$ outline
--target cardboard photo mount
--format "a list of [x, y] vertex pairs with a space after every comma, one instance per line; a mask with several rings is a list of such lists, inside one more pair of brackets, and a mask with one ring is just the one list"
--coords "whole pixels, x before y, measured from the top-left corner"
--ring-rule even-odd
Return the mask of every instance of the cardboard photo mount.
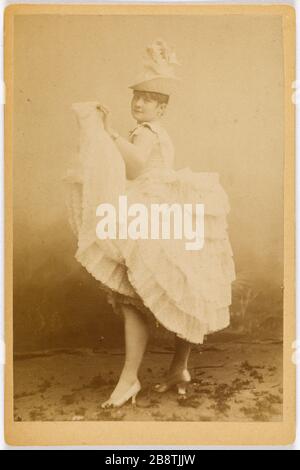
[[[5, 380], [5, 439], [8, 444], [21, 446], [88, 445], [174, 445], [189, 446], [212, 445], [285, 445], [294, 443], [295, 435], [296, 408], [295, 403], [295, 365], [292, 360], [296, 329], [295, 324], [295, 107], [292, 100], [293, 90], [292, 86], [295, 79], [295, 9], [287, 5], [202, 5], [188, 4], [90, 5], [21, 5], [15, 4], [5, 8], [5, 69], [6, 100], [5, 109], [5, 325], [6, 357]], [[284, 56], [285, 110], [284, 201], [284, 408], [283, 422], [235, 422], [107, 422], [15, 422], [13, 412], [13, 304], [12, 300], [13, 222], [13, 126], [14, 20], [17, 15], [100, 15], [106, 15], [274, 15], [282, 17]]]

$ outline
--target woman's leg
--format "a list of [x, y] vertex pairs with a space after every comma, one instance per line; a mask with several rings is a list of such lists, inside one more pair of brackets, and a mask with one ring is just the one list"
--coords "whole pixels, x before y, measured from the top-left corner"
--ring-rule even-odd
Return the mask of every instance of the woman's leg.
[[118, 383], [110, 398], [113, 399], [117, 399], [122, 397], [137, 380], [139, 370], [147, 345], [149, 334], [146, 320], [142, 313], [133, 307], [129, 306], [122, 306], [122, 311], [124, 316], [125, 328], [125, 342], [126, 348], [125, 363]]
[[161, 393], [169, 390], [172, 386], [177, 385], [178, 391], [179, 394], [184, 395], [186, 394], [186, 383], [190, 382], [191, 377], [188, 371], [187, 373], [188, 364], [188, 360], [190, 355], [191, 349], [191, 343], [188, 342], [182, 339], [175, 335], [175, 351], [172, 362], [169, 369], [167, 376], [163, 383], [155, 385], [155, 390]]
[[170, 366], [169, 373], [170, 376], [182, 371], [188, 368], [188, 361], [190, 356], [191, 350], [191, 343], [187, 342], [187, 341], [180, 338], [176, 335], [175, 338], [175, 351], [172, 362]]

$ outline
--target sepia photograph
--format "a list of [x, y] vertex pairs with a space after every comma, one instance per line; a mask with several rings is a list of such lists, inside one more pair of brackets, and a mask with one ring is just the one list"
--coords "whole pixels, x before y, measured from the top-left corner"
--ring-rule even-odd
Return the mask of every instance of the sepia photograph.
[[182, 424], [201, 425], [202, 436], [218, 424], [226, 432], [226, 426], [256, 426], [258, 442], [264, 429], [283, 429], [279, 438], [291, 440], [295, 393], [291, 347], [294, 331], [293, 262], [294, 130], [292, 92], [294, 76], [294, 10], [287, 6], [254, 7], [144, 6], [125, 5], [63, 6], [8, 6], [5, 25], [5, 66], [8, 107], [6, 111], [6, 254], [6, 317], [11, 359], [5, 388], [12, 441], [16, 427], [55, 424], [98, 426], [121, 423], [134, 433], [160, 423], [167, 434], [175, 423], [178, 441], [195, 443], [198, 436], [184, 436]]

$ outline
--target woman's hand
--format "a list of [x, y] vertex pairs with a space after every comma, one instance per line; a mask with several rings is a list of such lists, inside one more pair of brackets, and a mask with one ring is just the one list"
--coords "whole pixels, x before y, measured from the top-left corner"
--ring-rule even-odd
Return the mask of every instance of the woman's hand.
[[102, 113], [103, 119], [103, 123], [105, 131], [109, 133], [112, 131], [111, 122], [111, 113], [108, 107], [104, 105], [99, 104], [98, 106], [97, 104], [97, 110], [98, 110]]

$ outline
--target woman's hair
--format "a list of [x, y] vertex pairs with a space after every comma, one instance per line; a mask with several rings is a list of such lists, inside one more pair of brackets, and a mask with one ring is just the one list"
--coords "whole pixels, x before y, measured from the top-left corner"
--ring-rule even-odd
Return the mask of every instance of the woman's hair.
[[158, 102], [158, 104], [165, 104], [167, 105], [169, 101], [169, 96], [161, 93], [144, 91], [134, 90], [134, 95], [141, 95], [146, 97], [147, 98]]

